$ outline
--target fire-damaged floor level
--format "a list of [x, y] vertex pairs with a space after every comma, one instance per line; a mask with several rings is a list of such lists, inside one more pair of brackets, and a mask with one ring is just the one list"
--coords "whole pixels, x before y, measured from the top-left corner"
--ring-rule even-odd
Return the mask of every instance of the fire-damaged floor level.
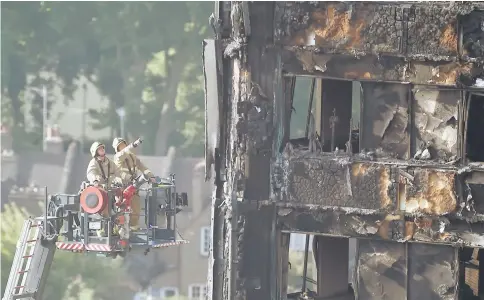
[[[354, 249], [348, 251], [348, 238], [314, 235], [312, 244], [307, 244], [311, 251], [305, 252], [308, 258], [305, 262], [312, 261], [316, 268], [312, 273], [298, 274], [307, 280], [303, 287], [309, 282], [313, 283], [313, 288], [306, 288], [304, 292], [293, 292], [287, 295], [287, 299], [305, 299], [348, 300], [359, 299], [366, 300], [401, 299], [418, 300], [423, 299], [444, 300], [478, 300], [484, 293], [484, 278], [481, 271], [484, 267], [480, 261], [484, 252], [476, 248], [460, 248], [422, 243], [402, 243], [370, 239], [357, 239]], [[289, 256], [288, 263], [291, 269], [291, 257]]]

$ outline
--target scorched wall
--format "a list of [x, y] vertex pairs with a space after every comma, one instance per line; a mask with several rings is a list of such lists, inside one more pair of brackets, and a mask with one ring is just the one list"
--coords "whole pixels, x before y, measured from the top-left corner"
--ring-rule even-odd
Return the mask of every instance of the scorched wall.
[[[357, 275], [353, 284], [354, 296], [359, 299], [456, 299], [458, 293], [458, 246], [484, 248], [484, 157], [477, 128], [481, 121], [478, 112], [484, 113], [483, 100], [484, 6], [477, 2], [384, 2], [217, 2], [210, 22], [215, 38], [204, 42], [204, 62], [206, 97], [206, 144], [207, 178], [214, 178], [215, 185], [212, 215], [213, 239], [209, 277], [209, 294], [215, 299], [286, 299], [287, 267], [287, 232], [302, 232], [326, 236], [359, 238]], [[313, 77], [307, 135], [295, 140], [289, 139], [295, 84], [300, 76]], [[361, 97], [356, 100], [351, 91], [351, 80], [361, 85]], [[359, 122], [353, 120], [352, 104], [360, 100]]]

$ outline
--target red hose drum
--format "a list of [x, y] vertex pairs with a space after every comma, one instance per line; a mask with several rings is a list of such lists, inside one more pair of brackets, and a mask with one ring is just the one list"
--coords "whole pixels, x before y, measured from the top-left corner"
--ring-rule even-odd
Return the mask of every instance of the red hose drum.
[[109, 201], [108, 197], [107, 192], [100, 188], [91, 186], [81, 192], [80, 199], [80, 204], [84, 211], [91, 214], [101, 213], [106, 207]]

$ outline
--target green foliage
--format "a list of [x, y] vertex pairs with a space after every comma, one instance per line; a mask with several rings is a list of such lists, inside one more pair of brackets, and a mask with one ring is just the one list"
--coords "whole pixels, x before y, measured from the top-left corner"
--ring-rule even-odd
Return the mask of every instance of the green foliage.
[[[290, 251], [289, 256], [290, 268], [288, 274], [288, 293], [294, 292], [301, 291], [302, 287], [303, 280], [304, 258], [304, 252]], [[315, 269], [315, 267], [313, 255], [310, 251], [308, 261], [307, 277], [312, 279]], [[316, 286], [309, 282], [307, 282], [307, 288], [312, 290], [316, 290]]]
[[1, 283], [2, 291], [4, 291], [8, 278], [15, 251], [18, 238], [23, 222], [28, 215], [24, 208], [20, 209], [14, 204], [7, 204], [4, 211], [1, 214], [0, 227], [1, 225], [1, 258], [2, 262], [1, 267]]
[[[76, 254], [68, 252], [57, 251], [51, 269], [47, 282], [44, 294], [44, 299], [55, 300], [80, 299], [113, 299], [113, 294], [118, 299], [131, 299], [129, 291], [122, 283], [123, 277], [120, 271], [120, 261], [88, 255]], [[4, 210], [1, 214], [1, 258], [2, 262], [1, 267], [1, 284], [3, 292], [6, 285], [15, 253], [16, 245], [22, 225], [28, 214], [26, 210], [20, 208], [13, 203], [5, 205]]]
[[[18, 149], [25, 145], [19, 144], [27, 130], [26, 125], [25, 107], [27, 102], [31, 104], [30, 114], [33, 118], [34, 131], [42, 133], [40, 127], [42, 119], [42, 92], [41, 87], [45, 85], [49, 91], [56, 86], [61, 88], [67, 102], [75, 89], [74, 79], [78, 78], [82, 66], [90, 63], [86, 49], [80, 46], [78, 37], [89, 38], [88, 34], [79, 24], [78, 19], [82, 16], [82, 12], [74, 12], [69, 4], [65, 3], [41, 2], [13, 2], [7, 3], [1, 2], [2, 34], [2, 110], [3, 116], [10, 116], [6, 120], [10, 126], [15, 126], [14, 148]], [[48, 97], [48, 109], [52, 104], [54, 100], [49, 92]]]
[[[203, 81], [201, 65], [201, 42], [207, 35], [208, 18], [214, 6], [209, 2], [7, 2], [2, 2], [2, 99], [2, 114], [11, 118], [3, 119], [17, 128], [15, 142], [26, 133], [24, 107], [27, 102], [33, 103], [30, 113], [34, 120], [34, 131], [40, 134], [42, 100], [40, 87], [45, 84], [51, 90], [56, 86], [61, 86], [66, 104], [77, 87], [77, 79], [81, 76], [87, 77], [109, 101], [108, 109], [101, 111], [89, 110], [90, 115], [97, 120], [91, 129], [113, 128], [118, 136], [120, 125], [115, 109], [124, 106], [127, 111], [126, 128], [130, 137], [145, 135], [147, 143], [143, 148], [145, 154], [160, 153], [170, 144], [181, 147], [186, 154], [199, 155], [203, 153], [202, 141], [203, 133]], [[32, 98], [26, 94], [27, 89], [33, 92]], [[15, 144], [15, 148], [23, 148], [27, 145]], [[60, 100], [49, 97], [49, 103]], [[45, 77], [47, 73], [54, 76]]]

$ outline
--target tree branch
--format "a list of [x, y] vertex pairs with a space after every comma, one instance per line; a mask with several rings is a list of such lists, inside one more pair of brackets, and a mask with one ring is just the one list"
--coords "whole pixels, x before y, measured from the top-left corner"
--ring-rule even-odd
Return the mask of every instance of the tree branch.
[[[190, 52], [189, 47], [185, 47], [183, 42], [178, 49], [180, 50], [174, 56], [169, 67], [169, 74], [167, 86], [167, 91], [164, 97], [166, 99], [160, 112], [160, 119], [156, 136], [155, 155], [165, 155], [168, 148], [167, 142], [169, 135], [173, 129], [173, 112], [175, 108], [178, 86], [180, 82], [187, 63], [187, 57]], [[168, 60], [164, 62], [168, 65]]]

